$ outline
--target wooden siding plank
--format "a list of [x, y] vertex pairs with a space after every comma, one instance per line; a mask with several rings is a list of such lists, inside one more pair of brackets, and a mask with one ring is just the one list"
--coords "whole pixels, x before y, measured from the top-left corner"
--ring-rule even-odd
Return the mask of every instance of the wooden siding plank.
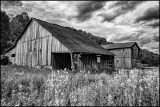
[[37, 50], [37, 64], [35, 65], [40, 65], [39, 62], [39, 53], [40, 47], [39, 49], [40, 45], [40, 42], [39, 44], [40, 39], [37, 39], [37, 48], [36, 46]]
[[39, 65], [42, 65], [42, 39], [39, 39], [39, 47], [40, 45], [39, 50]]
[[51, 48], [52, 44], [52, 36], [49, 36], [48, 47], [48, 65], [51, 65], [51, 50], [52, 46]]
[[36, 59], [36, 52], [33, 52], [32, 55], [32, 67], [35, 67]]
[[43, 65], [46, 65], [46, 38], [44, 38], [43, 41]]
[[49, 42], [48, 38], [50, 37], [46, 37], [45, 40], [45, 52], [46, 56], [45, 54], [46, 59], [45, 62], [46, 64], [44, 65], [48, 65], [48, 40]]
[[28, 56], [28, 61], [27, 59], [28, 64], [26, 64], [30, 67], [31, 67], [30, 63], [31, 59], [31, 55], [29, 51]]
[[45, 56], [45, 38], [42, 38], [42, 65], [45, 65], [45, 59], [46, 61]]
[[41, 54], [41, 59], [40, 57], [41, 61], [41, 65], [43, 65], [44, 61], [43, 55], [44, 57], [44, 50], [43, 52], [44, 47], [43, 40], [44, 42], [44, 38], [42, 38], [41, 41], [41, 52], [40, 50]]

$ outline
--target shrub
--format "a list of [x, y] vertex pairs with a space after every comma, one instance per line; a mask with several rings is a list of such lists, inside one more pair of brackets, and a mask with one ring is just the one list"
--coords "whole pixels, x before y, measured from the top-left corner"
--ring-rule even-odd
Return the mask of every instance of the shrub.
[[4, 65], [11, 64], [10, 60], [9, 62], [9, 57], [4, 55], [1, 55], [1, 62], [0, 60], [1, 65]]

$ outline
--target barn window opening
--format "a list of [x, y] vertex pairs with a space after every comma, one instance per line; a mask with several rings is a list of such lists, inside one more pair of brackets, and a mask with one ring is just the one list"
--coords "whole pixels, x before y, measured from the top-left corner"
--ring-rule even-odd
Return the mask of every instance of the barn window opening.
[[15, 57], [15, 54], [12, 54], [11, 57]]
[[52, 53], [52, 59], [51, 59], [52, 61], [52, 65], [54, 69], [66, 69], [64, 68], [71, 70], [71, 60], [70, 53]]
[[97, 55], [97, 63], [101, 63], [101, 55]]
[[118, 69], [119, 62], [118, 58], [116, 61], [116, 66]]

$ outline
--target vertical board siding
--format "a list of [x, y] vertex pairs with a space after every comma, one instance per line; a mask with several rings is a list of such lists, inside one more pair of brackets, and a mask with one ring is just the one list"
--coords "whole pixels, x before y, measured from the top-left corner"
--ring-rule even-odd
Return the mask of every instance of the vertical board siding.
[[71, 52], [67, 49], [69, 48], [67, 48], [62, 44], [53, 36], [52, 37], [52, 52]]
[[137, 45], [134, 45], [132, 48], [133, 52], [132, 57], [133, 55], [132, 60], [133, 67], [136, 67], [137, 64], [136, 64], [139, 58], [139, 47], [138, 49]]
[[62, 44], [49, 32], [35, 21], [33, 20], [28, 27], [22, 36], [19, 40], [16, 45], [12, 50], [14, 49], [15, 57], [13, 58], [11, 57], [12, 51], [10, 51], [7, 53], [8, 55], [12, 61], [14, 63], [18, 65], [26, 65], [30, 67], [33, 67], [43, 65], [51, 65], [51, 53], [54, 52], [71, 52]]
[[138, 52], [139, 50], [136, 44], [135, 46], [134, 44], [133, 49], [133, 58], [138, 58]]
[[[113, 70], [114, 65], [114, 58], [111, 58], [111, 56], [101, 55], [101, 61], [99, 65], [97, 62], [97, 55], [93, 54], [94, 55], [90, 54], [82, 54], [81, 58], [80, 59], [80, 69], [83, 70], [84, 70], [89, 67], [89, 68], [96, 69], [94, 70], [102, 69], [107, 72], [109, 70]], [[109, 61], [112, 61], [112, 65], [113, 65], [111, 68], [109, 65]]]
[[45, 49], [44, 51], [45, 43], [44, 44], [45, 40], [44, 41], [45, 38], [40, 39], [42, 40], [42, 65], [44, 65], [44, 59], [45, 61], [44, 55], [44, 53]]
[[[46, 65], [48, 65], [48, 40], [49, 42], [48, 38], [50, 37], [46, 37], [46, 42], [45, 40], [46, 46], [45, 52], [46, 50], [46, 57], [45, 55], [46, 59]], [[51, 59], [51, 58], [50, 57], [50, 59]]]
[[37, 53], [36, 55], [37, 59], [36, 57], [37, 61], [36, 65], [39, 65], [39, 46], [40, 48], [39, 43], [39, 39], [36, 39], [37, 43], [36, 49]]
[[39, 65], [43, 65], [42, 60], [42, 39], [39, 39], [39, 47], [40, 45], [39, 50], [39, 59], [38, 57], [39, 61]]
[[132, 68], [132, 60], [131, 62], [132, 56], [132, 52], [131, 48], [126, 48], [122, 49], [118, 49], [110, 50], [110, 52], [114, 53], [116, 55], [114, 61], [115, 65], [114, 63], [114, 66], [119, 69], [120, 68]]
[[16, 58], [11, 56], [13, 55], [11, 54], [15, 54], [16, 50], [16, 48], [11, 49], [8, 53], [4, 54], [7, 56], [8, 56], [9, 59], [12, 64], [15, 64], [16, 62]]
[[51, 65], [51, 54], [52, 42], [52, 36], [49, 36], [48, 40], [49, 38], [48, 43], [48, 65]]

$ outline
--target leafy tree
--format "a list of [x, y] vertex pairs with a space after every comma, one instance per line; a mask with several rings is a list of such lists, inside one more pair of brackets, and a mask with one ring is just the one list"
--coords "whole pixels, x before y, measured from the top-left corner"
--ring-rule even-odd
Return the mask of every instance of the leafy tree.
[[9, 22], [10, 18], [9, 17], [6, 13], [5, 11], [1, 11], [1, 41], [0, 39], [1, 43], [1, 49], [0, 54], [2, 54], [5, 50], [11, 46], [11, 44], [9, 42], [11, 37], [10, 37]]
[[11, 22], [10, 23], [10, 33], [12, 36], [12, 41], [14, 42], [21, 33], [26, 26], [29, 21], [29, 17], [27, 13], [26, 12], [22, 12], [24, 13], [19, 14], [12, 18]]

